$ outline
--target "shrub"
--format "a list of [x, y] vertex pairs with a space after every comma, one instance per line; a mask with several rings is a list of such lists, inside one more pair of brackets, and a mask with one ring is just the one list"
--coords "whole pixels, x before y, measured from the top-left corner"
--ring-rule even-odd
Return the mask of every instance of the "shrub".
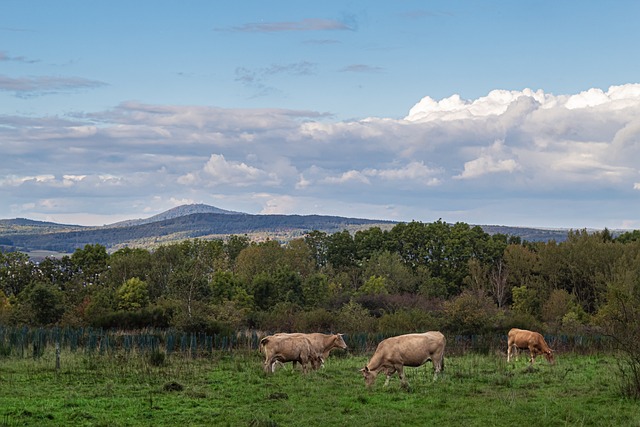
[[491, 298], [481, 293], [465, 291], [457, 297], [450, 301], [444, 302], [444, 311], [446, 328], [452, 332], [464, 335], [470, 335], [479, 334], [494, 329], [497, 311], [497, 308]]
[[407, 310], [400, 310], [393, 313], [384, 314], [378, 321], [378, 330], [385, 334], [399, 334], [424, 332], [432, 330], [440, 330], [442, 322], [430, 313], [416, 309], [411, 309]]

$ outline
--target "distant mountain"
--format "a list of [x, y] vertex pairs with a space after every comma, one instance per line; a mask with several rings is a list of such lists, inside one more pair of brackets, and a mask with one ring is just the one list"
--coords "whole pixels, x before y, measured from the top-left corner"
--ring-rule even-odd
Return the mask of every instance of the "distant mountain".
[[[345, 230], [352, 232], [377, 226], [385, 230], [390, 229], [399, 222], [393, 221], [376, 220], [317, 215], [256, 215], [230, 211], [203, 204], [192, 204], [177, 207], [145, 219], [130, 220], [98, 227], [88, 227], [30, 220], [22, 218], [0, 220], [0, 250], [15, 250], [31, 253], [35, 251], [49, 251], [69, 253], [88, 244], [101, 244], [111, 251], [126, 247], [137, 247], [150, 248], [187, 239], [200, 238], [204, 239], [223, 238], [230, 235], [246, 235], [255, 240], [271, 239], [285, 241], [300, 237], [313, 230], [325, 232], [329, 234]], [[528, 241], [566, 241], [569, 229], [544, 229], [490, 225], [480, 225], [489, 235], [498, 233], [520, 237]]]
[[204, 204], [189, 204], [187, 205], [182, 205], [145, 219], [138, 219], [121, 221], [110, 225], [112, 227], [124, 227], [140, 225], [167, 220], [193, 214], [209, 213], [216, 214], [243, 215], [245, 213], [226, 210]]
[[[316, 230], [332, 233], [344, 230], [354, 231], [375, 226], [390, 228], [397, 222], [391, 221], [375, 220], [316, 215], [255, 215], [243, 213], [235, 213], [204, 205], [189, 205], [168, 211], [159, 215], [128, 225], [122, 222], [98, 227], [66, 227], [59, 230], [30, 228], [28, 232], [22, 232], [14, 227], [8, 230], [0, 227], [0, 247], [4, 246], [5, 250], [17, 250], [25, 252], [40, 250], [69, 253], [88, 244], [101, 244], [111, 251], [124, 247], [144, 247], [148, 248], [172, 242], [195, 238], [207, 239], [246, 234], [256, 239], [271, 239], [285, 241], [302, 236], [311, 231]], [[221, 213], [193, 213], [177, 216], [180, 212], [188, 212], [193, 209], [198, 210], [214, 210]]]
[[557, 242], [562, 242], [567, 239], [569, 231], [568, 229], [549, 229], [521, 227], [490, 225], [481, 225], [480, 227], [487, 233], [491, 235], [496, 234], [502, 234], [506, 235], [517, 236], [524, 240], [531, 242], [535, 242], [540, 241], [545, 242], [553, 240]]
[[52, 222], [40, 221], [23, 218], [16, 218], [14, 219], [0, 219], [0, 227], [4, 228], [13, 227], [40, 227], [59, 228], [80, 227], [82, 226], [60, 224]]

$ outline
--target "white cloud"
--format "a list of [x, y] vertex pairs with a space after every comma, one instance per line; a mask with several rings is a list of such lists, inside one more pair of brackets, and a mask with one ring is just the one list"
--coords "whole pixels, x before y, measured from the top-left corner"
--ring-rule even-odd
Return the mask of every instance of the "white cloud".
[[26, 184], [32, 183], [39, 184], [43, 184], [50, 183], [55, 181], [55, 176], [50, 174], [46, 174], [47, 175], [25, 176], [20, 177], [13, 175], [7, 176], [1, 179], [0, 180], [0, 187], [17, 187]]
[[209, 185], [219, 185], [226, 184], [234, 186], [247, 186], [258, 183], [277, 183], [278, 179], [276, 174], [270, 173], [242, 162], [234, 161], [227, 161], [223, 155], [216, 154], [212, 154], [203, 168], [203, 176], [200, 178], [207, 181]]
[[[483, 212], [476, 200], [500, 200], [506, 192], [534, 199], [544, 192], [550, 200], [567, 196], [604, 197], [624, 203], [640, 204], [629, 200], [629, 188], [640, 190], [640, 84], [630, 84], [560, 96], [530, 89], [519, 91], [495, 90], [475, 100], [464, 100], [457, 94], [438, 101], [426, 96], [415, 105], [404, 119], [376, 118], [337, 122], [318, 112], [275, 109], [227, 109], [214, 107], [149, 105], [132, 102], [123, 103], [112, 110], [70, 118], [0, 116], [3, 155], [0, 159], [0, 188], [12, 215], [44, 208], [42, 203], [31, 209], [24, 206], [42, 199], [58, 200], [56, 209], [107, 215], [108, 209], [131, 210], [147, 209], [150, 214], [174, 206], [172, 199], [233, 203], [220, 208], [288, 213], [300, 212], [325, 206], [367, 206], [358, 216], [368, 217], [370, 212], [393, 214], [397, 218], [416, 218], [411, 206], [423, 204], [425, 200], [443, 207], [434, 213], [449, 221], [447, 213], [459, 220]], [[270, 195], [257, 205], [256, 193]], [[467, 197], [472, 182], [475, 199]], [[117, 202], [103, 203], [105, 197]]]
[[415, 161], [401, 167], [394, 169], [366, 169], [363, 171], [364, 175], [372, 177], [378, 177], [384, 180], [392, 181], [405, 180], [411, 181], [429, 186], [437, 185], [441, 183], [440, 179], [434, 176], [441, 173], [443, 171], [428, 168], [422, 161], [419, 162]]
[[473, 160], [464, 163], [464, 171], [459, 175], [453, 177], [456, 179], [465, 179], [476, 178], [488, 174], [507, 172], [508, 173], [515, 172], [518, 168], [518, 164], [513, 158], [503, 158], [507, 155], [503, 141], [495, 141], [491, 147], [481, 149], [479, 157]]
[[353, 182], [366, 184], [370, 184], [369, 180], [362, 172], [354, 170], [350, 170], [343, 173], [338, 176], [328, 176], [322, 180], [323, 183], [332, 184], [343, 184]]

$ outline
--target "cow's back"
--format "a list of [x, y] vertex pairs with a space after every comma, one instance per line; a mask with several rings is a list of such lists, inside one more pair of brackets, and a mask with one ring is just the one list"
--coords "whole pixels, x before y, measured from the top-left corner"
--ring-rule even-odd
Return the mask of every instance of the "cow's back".
[[435, 331], [419, 334], [407, 334], [388, 338], [380, 342], [373, 356], [384, 363], [398, 363], [407, 366], [420, 366], [427, 360], [436, 357], [440, 357], [443, 352], [446, 341], [443, 334]]

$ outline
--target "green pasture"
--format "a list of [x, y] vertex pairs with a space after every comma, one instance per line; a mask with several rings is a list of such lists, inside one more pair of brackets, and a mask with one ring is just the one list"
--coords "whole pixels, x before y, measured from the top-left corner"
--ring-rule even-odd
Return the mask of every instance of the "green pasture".
[[102, 354], [62, 350], [58, 370], [54, 350], [50, 347], [39, 357], [0, 356], [0, 426], [348, 426], [502, 426], [525, 425], [563, 426], [640, 426], [640, 402], [621, 397], [616, 358], [610, 355], [557, 354], [557, 365], [551, 366], [541, 359], [531, 368], [523, 354], [518, 361], [508, 364], [502, 352], [487, 355], [469, 354], [447, 357], [444, 376], [433, 382], [431, 362], [421, 368], [406, 368], [410, 389], [402, 389], [396, 375], [385, 389], [383, 374], [374, 387], [368, 391], [359, 372], [371, 354], [355, 355], [336, 352], [327, 360], [325, 368], [305, 375], [287, 365], [270, 376], [262, 372], [260, 354], [256, 351], [215, 351], [205, 357], [193, 358], [179, 354], [166, 355], [161, 352], [143, 353], [119, 351]]

